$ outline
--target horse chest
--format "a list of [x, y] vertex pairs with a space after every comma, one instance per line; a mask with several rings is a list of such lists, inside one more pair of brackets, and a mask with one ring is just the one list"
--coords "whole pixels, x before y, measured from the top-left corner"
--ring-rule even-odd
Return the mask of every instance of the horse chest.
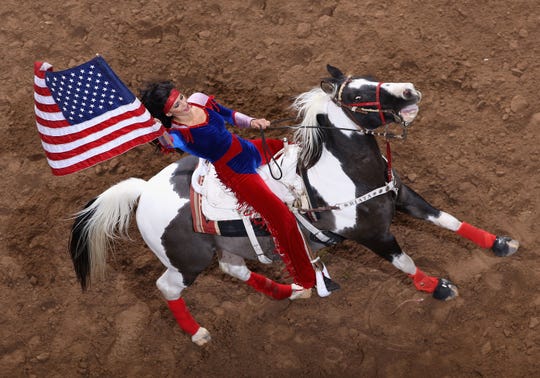
[[[356, 188], [355, 184], [342, 168], [339, 160], [332, 154], [328, 150], [324, 149], [318, 162], [312, 168], [308, 170], [308, 178], [311, 185], [315, 190], [320, 199], [327, 205], [331, 205], [355, 198]], [[354, 226], [356, 222], [356, 210], [354, 206], [336, 211], [332, 211], [335, 218], [335, 223], [334, 227], [336, 231], [346, 229]]]

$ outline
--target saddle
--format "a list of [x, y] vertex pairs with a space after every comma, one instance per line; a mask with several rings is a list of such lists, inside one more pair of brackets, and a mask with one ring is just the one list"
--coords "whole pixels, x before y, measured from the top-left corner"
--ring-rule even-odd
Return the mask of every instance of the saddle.
[[[217, 176], [214, 166], [208, 161], [204, 159], [199, 159], [199, 163], [192, 176], [190, 191], [190, 200], [194, 231], [200, 233], [214, 234], [223, 236], [234, 237], [248, 236], [260, 262], [267, 263], [272, 262], [264, 254], [257, 240], [257, 236], [266, 236], [270, 235], [260, 215], [250, 208], [241, 208], [233, 192], [226, 187]], [[258, 167], [258, 173], [267, 185], [289, 208], [309, 206], [303, 179], [296, 172], [299, 147], [285, 142], [283, 149], [276, 153], [269, 163]]]
[[[224, 186], [217, 176], [214, 166], [208, 160], [200, 159], [199, 163], [192, 176], [190, 194], [194, 232], [222, 235], [222, 236], [248, 236], [252, 233], [256, 236], [270, 235], [259, 215], [252, 209], [241, 208], [233, 192]], [[285, 143], [283, 149], [278, 152], [269, 163], [259, 167], [258, 172], [268, 186], [289, 208], [310, 206], [302, 178], [296, 172], [299, 148], [296, 144]]]

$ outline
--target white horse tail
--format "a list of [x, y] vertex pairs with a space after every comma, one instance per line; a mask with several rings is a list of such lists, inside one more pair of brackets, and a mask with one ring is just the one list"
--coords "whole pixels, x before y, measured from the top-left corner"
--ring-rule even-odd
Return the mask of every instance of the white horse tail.
[[144, 180], [136, 178], [130, 178], [111, 187], [88, 203], [83, 210], [77, 213], [71, 232], [70, 245], [69, 247], [77, 278], [84, 292], [92, 280], [102, 278], [105, 272], [108, 251], [111, 247], [114, 240], [128, 237], [128, 229], [133, 208], [148, 183]]

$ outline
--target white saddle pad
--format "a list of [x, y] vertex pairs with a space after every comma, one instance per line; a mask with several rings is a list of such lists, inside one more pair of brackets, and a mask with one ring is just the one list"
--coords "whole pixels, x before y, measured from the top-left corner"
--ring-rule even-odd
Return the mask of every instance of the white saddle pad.
[[[202, 195], [202, 210], [206, 218], [211, 220], [218, 221], [240, 219], [243, 217], [238, 210], [238, 203], [234, 194], [227, 188], [223, 185], [217, 176], [214, 166], [204, 159], [200, 159], [199, 164], [192, 176], [192, 185], [195, 191]], [[296, 199], [301, 197], [304, 191], [301, 177], [296, 174], [296, 169], [299, 147], [293, 144], [285, 144], [283, 149], [274, 156], [274, 160], [269, 163], [258, 168], [259, 174], [273, 192], [287, 204], [292, 204]], [[271, 168], [274, 176], [280, 180], [274, 179], [270, 173]], [[253, 213], [252, 217], [258, 216]], [[201, 178], [204, 178], [201, 185]]]

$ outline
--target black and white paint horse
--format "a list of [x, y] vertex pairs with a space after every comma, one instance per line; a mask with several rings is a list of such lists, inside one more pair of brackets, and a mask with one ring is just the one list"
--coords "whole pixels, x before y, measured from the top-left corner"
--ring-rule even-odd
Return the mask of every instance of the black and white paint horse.
[[[456, 286], [447, 279], [430, 276], [422, 272], [401, 248], [389, 228], [396, 210], [430, 222], [466, 237], [480, 246], [492, 250], [497, 256], [507, 256], [517, 251], [519, 243], [507, 237], [498, 237], [459, 220], [450, 214], [436, 209], [400, 180], [388, 161], [382, 155], [374, 135], [374, 130], [389, 123], [396, 122], [405, 128], [416, 116], [421, 94], [411, 83], [383, 83], [360, 77], [345, 76], [338, 68], [327, 66], [331, 77], [322, 81], [320, 88], [316, 88], [297, 97], [293, 105], [302, 121], [295, 134], [295, 141], [301, 146], [299, 164], [313, 192], [311, 206], [317, 209], [317, 220], [312, 224], [334, 240], [351, 239], [367, 247], [411, 277], [417, 289], [433, 294], [435, 298], [443, 300], [454, 298], [458, 294]], [[247, 237], [231, 237], [194, 233], [190, 208], [190, 189], [191, 177], [198, 163], [198, 158], [188, 156], [168, 166], [148, 181], [136, 178], [131, 178], [114, 185], [92, 201], [79, 213], [72, 230], [70, 248], [75, 270], [84, 290], [92, 279], [103, 274], [110, 241], [126, 234], [134, 206], [138, 203], [136, 217], [138, 228], [145, 242], [167, 269], [157, 281], [157, 287], [168, 301], [180, 298], [182, 293], [211, 262], [217, 252], [221, 270], [247, 283], [250, 273], [243, 260], [257, 258]], [[201, 326], [192, 336], [192, 341], [201, 346], [210, 339], [209, 332]], [[268, 256], [272, 256], [273, 246], [272, 237], [260, 237], [259, 242]], [[315, 251], [325, 245], [307, 237]], [[305, 292], [292, 291], [291, 299], [307, 296]], [[281, 285], [268, 279], [265, 286], [277, 289]], [[272, 297], [272, 289], [264, 292]]]

